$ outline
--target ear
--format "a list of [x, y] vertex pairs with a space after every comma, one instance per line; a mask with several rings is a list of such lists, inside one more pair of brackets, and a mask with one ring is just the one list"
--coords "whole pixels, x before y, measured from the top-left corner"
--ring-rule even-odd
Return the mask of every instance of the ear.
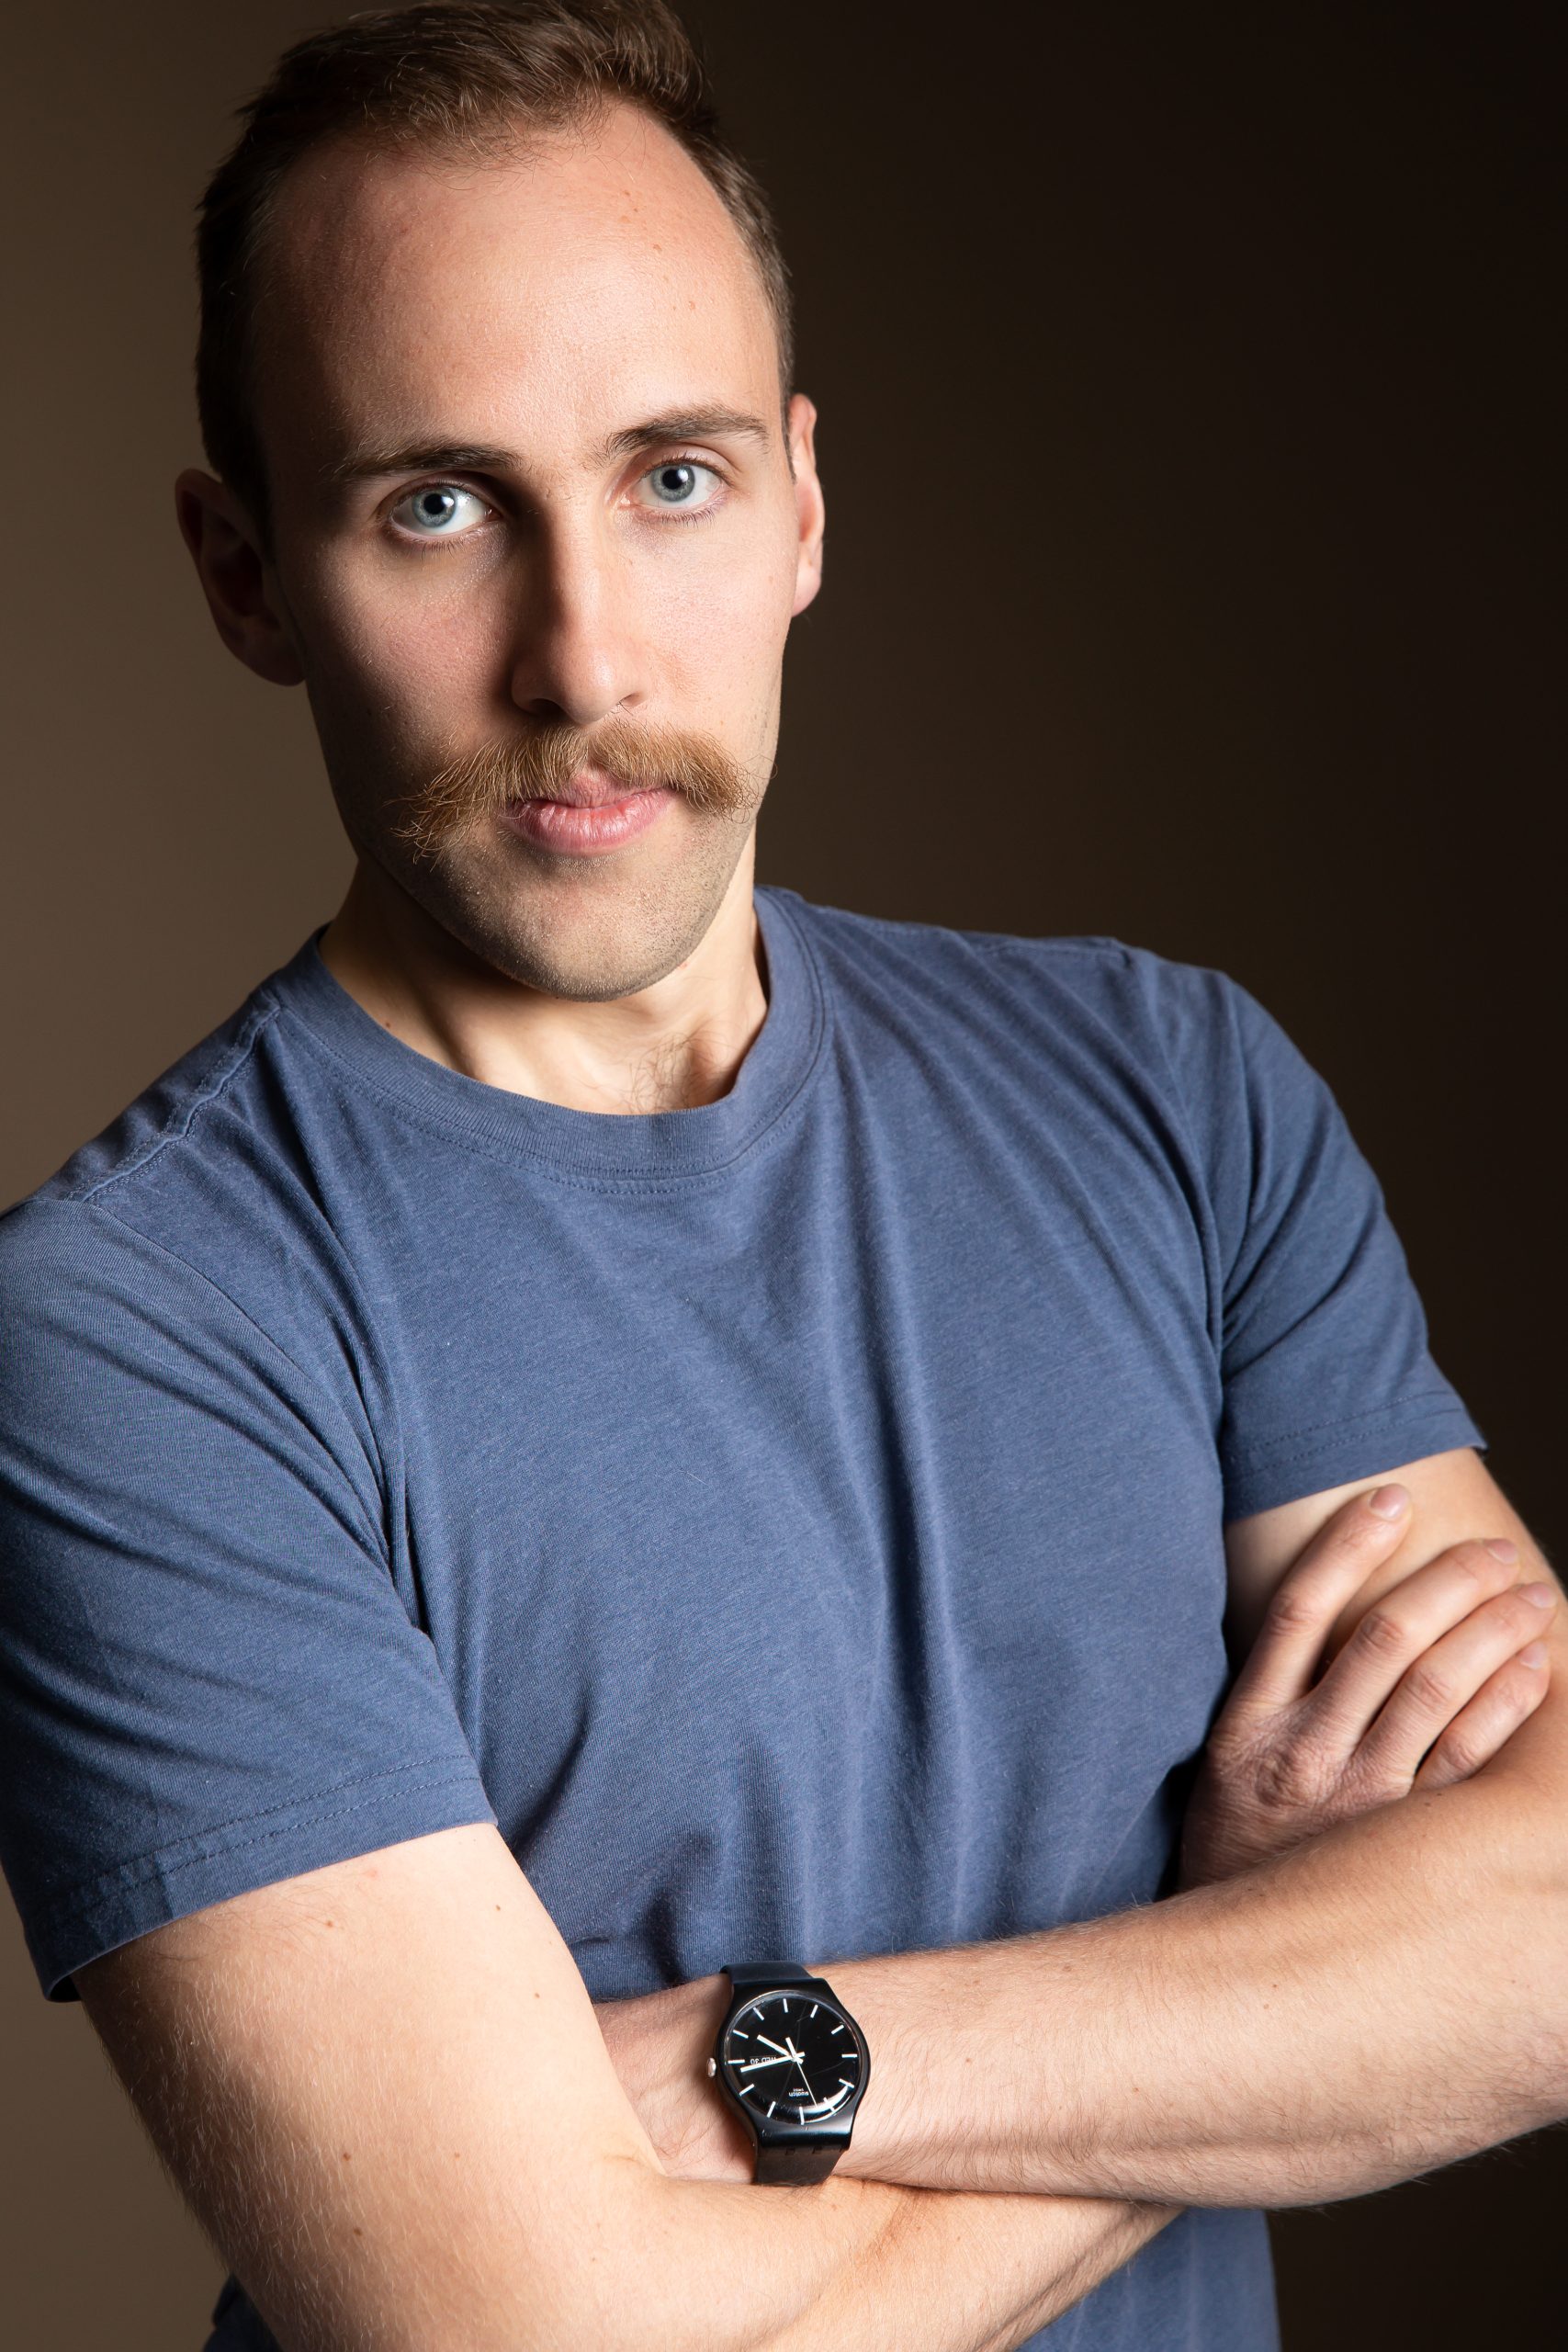
[[204, 471], [191, 468], [179, 474], [175, 486], [177, 520], [223, 643], [260, 677], [286, 686], [301, 684], [304, 674], [273, 565], [263, 550], [260, 534], [228, 485]]
[[792, 617], [798, 615], [814, 600], [821, 582], [825, 505], [815, 460], [814, 432], [818, 411], [807, 395], [793, 393], [789, 405], [790, 442], [798, 527], [797, 570]]

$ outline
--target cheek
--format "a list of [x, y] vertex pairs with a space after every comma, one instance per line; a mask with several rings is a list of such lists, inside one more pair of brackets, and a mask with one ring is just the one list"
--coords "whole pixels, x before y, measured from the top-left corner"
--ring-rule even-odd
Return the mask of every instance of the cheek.
[[336, 699], [351, 701], [381, 725], [438, 706], [460, 707], [503, 673], [508, 643], [506, 610], [502, 596], [471, 579], [465, 582], [322, 567], [315, 582], [309, 635], [320, 674]]
[[649, 664], [649, 689], [655, 695], [662, 688], [673, 689], [694, 702], [747, 695], [754, 679], [776, 667], [782, 647], [774, 601], [758, 594], [757, 583], [732, 575], [683, 595], [663, 598], [645, 634], [644, 643]]
[[776, 674], [788, 634], [795, 581], [795, 549], [758, 540], [748, 546], [730, 541], [699, 551], [688, 565], [668, 560], [643, 576], [637, 586], [646, 641], [665, 683], [682, 682], [698, 692], [740, 691]]

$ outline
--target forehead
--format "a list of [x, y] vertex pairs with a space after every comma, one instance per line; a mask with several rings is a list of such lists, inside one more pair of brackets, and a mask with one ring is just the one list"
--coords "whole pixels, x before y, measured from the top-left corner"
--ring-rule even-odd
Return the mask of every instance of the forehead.
[[753, 259], [716, 191], [672, 136], [640, 111], [617, 105], [596, 129], [547, 138], [480, 164], [339, 140], [300, 157], [281, 187], [260, 260], [254, 386], [259, 425], [275, 477], [329, 463], [368, 434], [440, 435], [538, 450], [545, 464], [600, 441], [632, 417], [728, 391], [776, 406], [776, 348], [771, 315]]

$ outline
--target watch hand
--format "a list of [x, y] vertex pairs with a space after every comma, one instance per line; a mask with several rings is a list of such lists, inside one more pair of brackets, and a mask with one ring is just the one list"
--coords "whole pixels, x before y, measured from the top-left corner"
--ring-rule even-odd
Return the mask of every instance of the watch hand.
[[799, 2066], [808, 2097], [811, 2097], [812, 2086], [805, 2068], [802, 2053], [795, 2050], [792, 2037], [787, 2041], [786, 2047], [790, 2059]]
[[792, 2057], [795, 2055], [792, 2049], [783, 2048], [776, 2042], [772, 2041], [767, 2037], [759, 2033], [757, 2037], [764, 2045], [776, 2052], [782, 2056]]

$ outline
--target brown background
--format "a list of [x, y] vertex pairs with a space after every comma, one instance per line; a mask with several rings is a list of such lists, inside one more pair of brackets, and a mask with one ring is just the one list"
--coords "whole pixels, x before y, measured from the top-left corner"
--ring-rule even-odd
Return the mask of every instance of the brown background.
[[[1022, 932], [1105, 932], [1233, 972], [1268, 1003], [1331, 1080], [1385, 1188], [1427, 1304], [1436, 1351], [1494, 1440], [1493, 1466], [1549, 1546], [1562, 1521], [1551, 1427], [1561, 1331], [1560, 1167], [1548, 1130], [1560, 1086], [1560, 850], [1547, 828], [1561, 767], [1545, 600], [1557, 279], [1544, 8], [1441, 6], [931, 8], [705, 0], [694, 6], [730, 122], [774, 193], [800, 295], [800, 385], [816, 398], [830, 531], [825, 590], [791, 641], [780, 768], [760, 830], [761, 876], [869, 912]], [[348, 871], [301, 695], [263, 686], [220, 649], [175, 528], [169, 481], [198, 452], [191, 395], [190, 207], [279, 46], [330, 18], [264, 0], [76, 0], [13, 35], [6, 113], [13, 257], [5, 549], [15, 783], [5, 802], [3, 1200], [26, 1193], [331, 913]], [[43, 2005], [7, 1905], [0, 1932], [0, 2333], [51, 2352], [196, 2352], [221, 2270], [149, 2154], [78, 2008]], [[1374, 2198], [1274, 2218], [1287, 2352], [1522, 2344], [1562, 2316], [1553, 2225], [1568, 2184], [1568, 2142], [1553, 2132]]]

